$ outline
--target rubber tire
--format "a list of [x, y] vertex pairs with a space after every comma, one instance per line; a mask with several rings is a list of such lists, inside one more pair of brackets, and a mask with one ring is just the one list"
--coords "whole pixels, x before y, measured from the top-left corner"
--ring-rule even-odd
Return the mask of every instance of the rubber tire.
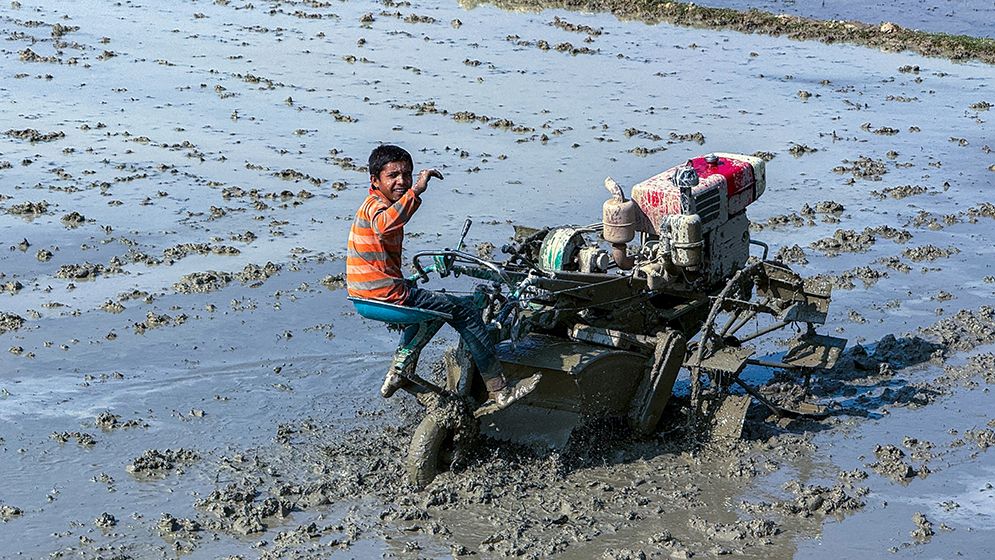
[[449, 465], [445, 461], [446, 447], [452, 445], [451, 431], [440, 425], [433, 415], [429, 414], [424, 417], [415, 430], [410, 443], [407, 457], [406, 466], [408, 481], [411, 485], [420, 490], [432, 482], [437, 474], [447, 469]]

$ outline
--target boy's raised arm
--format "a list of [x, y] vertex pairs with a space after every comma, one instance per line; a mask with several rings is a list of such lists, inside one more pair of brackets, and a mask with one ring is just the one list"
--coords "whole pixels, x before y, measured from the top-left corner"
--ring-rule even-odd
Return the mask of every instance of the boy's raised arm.
[[376, 212], [371, 219], [371, 224], [375, 232], [381, 235], [392, 233], [403, 227], [420, 205], [421, 201], [419, 197], [427, 188], [429, 180], [433, 178], [443, 179], [442, 173], [433, 168], [423, 170], [419, 173], [418, 178], [414, 185], [395, 202], [391, 205]]

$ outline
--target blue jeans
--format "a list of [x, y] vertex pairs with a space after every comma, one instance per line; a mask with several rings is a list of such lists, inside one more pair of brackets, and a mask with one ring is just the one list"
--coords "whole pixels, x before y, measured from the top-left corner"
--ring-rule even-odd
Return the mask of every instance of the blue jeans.
[[[473, 305], [473, 296], [457, 296], [413, 287], [404, 301], [403, 306], [412, 307], [445, 313], [453, 317], [448, 322], [460, 335], [489, 391], [497, 391], [504, 387], [505, 381], [500, 364], [481, 317], [481, 312]], [[417, 332], [419, 325], [409, 325], [402, 334], [401, 345], [410, 343]]]

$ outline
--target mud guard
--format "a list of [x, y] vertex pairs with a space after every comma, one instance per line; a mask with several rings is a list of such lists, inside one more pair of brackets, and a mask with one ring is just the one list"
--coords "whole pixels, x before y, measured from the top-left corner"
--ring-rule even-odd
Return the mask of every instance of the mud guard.
[[629, 424], [632, 429], [644, 435], [653, 433], [670, 398], [676, 378], [684, 360], [686, 352], [686, 342], [684, 337], [679, 331], [669, 330], [658, 335], [653, 362], [644, 375], [641, 383], [634, 396], [628, 417]]

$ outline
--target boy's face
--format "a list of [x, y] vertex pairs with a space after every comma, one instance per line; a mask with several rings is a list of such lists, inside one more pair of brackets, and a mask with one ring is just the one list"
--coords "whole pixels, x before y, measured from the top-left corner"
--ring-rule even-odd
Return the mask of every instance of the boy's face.
[[384, 166], [381, 170], [378, 176], [371, 176], [371, 185], [381, 193], [386, 198], [391, 202], [395, 202], [403, 196], [412, 186], [412, 166], [406, 161], [393, 161]]

